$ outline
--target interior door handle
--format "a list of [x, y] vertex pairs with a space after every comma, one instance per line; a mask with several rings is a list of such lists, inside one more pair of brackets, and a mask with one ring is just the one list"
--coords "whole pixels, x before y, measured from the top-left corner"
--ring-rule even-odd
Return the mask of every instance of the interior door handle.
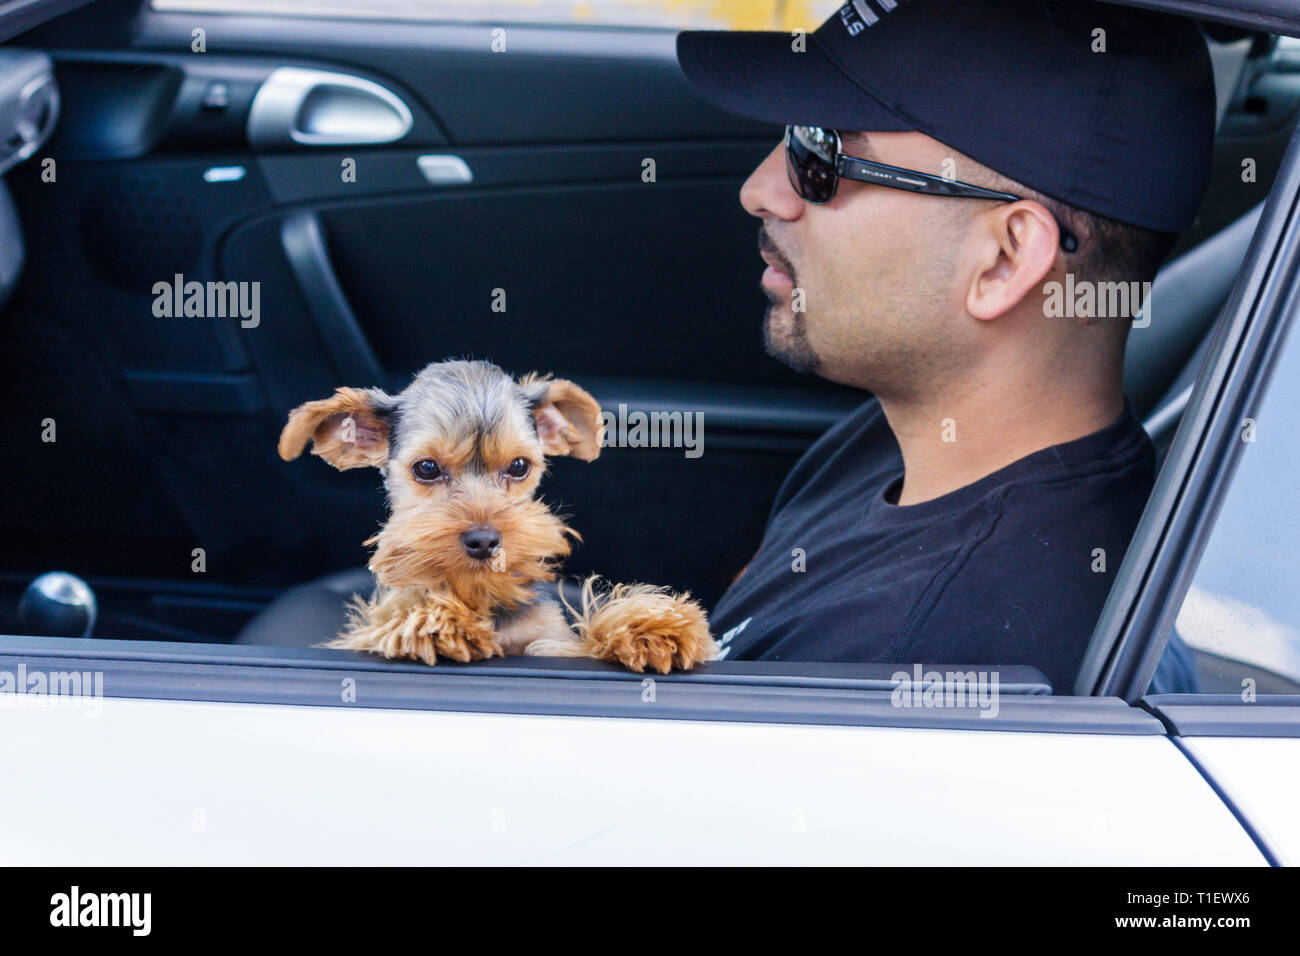
[[258, 148], [298, 145], [321, 146], [388, 143], [402, 138], [412, 128], [412, 112], [397, 95], [380, 84], [348, 74], [295, 67], [281, 67], [273, 71], [262, 83], [254, 97], [247, 120], [247, 133], [250, 144]]

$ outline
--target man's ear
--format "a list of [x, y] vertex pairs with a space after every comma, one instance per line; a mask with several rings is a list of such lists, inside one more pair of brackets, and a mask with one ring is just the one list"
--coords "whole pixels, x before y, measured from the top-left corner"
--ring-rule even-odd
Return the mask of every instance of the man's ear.
[[278, 450], [280, 457], [287, 461], [298, 458], [309, 440], [313, 443], [312, 451], [340, 470], [369, 466], [381, 467], [386, 464], [389, 452], [390, 417], [396, 406], [396, 399], [379, 389], [357, 389], [344, 387], [338, 389], [332, 397], [303, 404], [292, 411], [279, 439]]
[[595, 460], [599, 456], [603, 435], [603, 425], [600, 405], [589, 393], [568, 380], [541, 380], [530, 377], [526, 382], [546, 389], [535, 404], [533, 411], [537, 432], [547, 456], [571, 456], [587, 461]]
[[966, 304], [968, 312], [977, 319], [987, 320], [995, 319], [1017, 307], [1023, 300], [1039, 301], [1044, 284], [1055, 265], [1059, 246], [1059, 227], [1049, 211], [1037, 201], [1022, 200], [991, 211], [984, 220], [989, 230], [988, 242], [980, 246], [988, 252], [976, 265], [977, 270], [968, 289]]

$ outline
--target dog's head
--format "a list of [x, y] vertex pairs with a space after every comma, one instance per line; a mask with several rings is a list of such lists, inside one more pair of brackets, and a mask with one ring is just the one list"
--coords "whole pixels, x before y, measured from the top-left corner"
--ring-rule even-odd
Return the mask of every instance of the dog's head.
[[568, 536], [574, 534], [535, 497], [549, 456], [572, 456], [589, 461], [599, 456], [602, 439], [601, 409], [593, 397], [571, 382], [532, 374], [516, 380], [488, 362], [450, 361], [428, 365], [400, 395], [392, 396], [379, 389], [339, 388], [333, 396], [294, 408], [279, 440], [280, 457], [292, 461], [311, 441], [314, 453], [340, 469], [370, 466], [382, 470], [391, 513], [382, 531], [370, 542], [379, 545], [370, 565], [380, 582], [392, 586], [449, 586], [467, 599], [509, 604], [521, 599], [530, 583], [553, 577], [553, 563], [569, 554]]

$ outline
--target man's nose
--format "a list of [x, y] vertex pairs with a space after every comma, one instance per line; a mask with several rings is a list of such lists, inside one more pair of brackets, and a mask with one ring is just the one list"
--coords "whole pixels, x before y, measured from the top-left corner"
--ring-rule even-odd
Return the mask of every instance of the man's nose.
[[740, 190], [740, 200], [744, 209], [752, 215], [762, 218], [795, 219], [802, 213], [804, 204], [790, 184], [786, 169], [784, 145], [782, 141], [763, 161], [748, 178]]
[[499, 531], [493, 526], [489, 524], [476, 524], [471, 526], [462, 533], [461, 538], [462, 543], [469, 557], [480, 560], [490, 559], [501, 543], [501, 537]]

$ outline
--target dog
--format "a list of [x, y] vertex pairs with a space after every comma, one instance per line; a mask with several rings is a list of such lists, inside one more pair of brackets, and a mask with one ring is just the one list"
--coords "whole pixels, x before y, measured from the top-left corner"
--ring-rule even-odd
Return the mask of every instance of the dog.
[[597, 576], [585, 580], [571, 626], [551, 583], [578, 536], [536, 496], [549, 457], [568, 456], [594, 462], [602, 447], [603, 425], [598, 401], [573, 382], [531, 372], [517, 380], [486, 361], [446, 361], [426, 366], [396, 397], [378, 388], [340, 388], [329, 398], [307, 402], [291, 411], [277, 446], [282, 460], [297, 459], [306, 446], [338, 470], [373, 466], [381, 471], [390, 513], [381, 530], [364, 544], [376, 546], [369, 567], [379, 583], [372, 597], [353, 599], [345, 629], [325, 646], [437, 663], [439, 655], [462, 662], [519, 654], [590, 658], [618, 662], [633, 671], [688, 669], [717, 655], [704, 610], [686, 594], [641, 584], [602, 586]]

